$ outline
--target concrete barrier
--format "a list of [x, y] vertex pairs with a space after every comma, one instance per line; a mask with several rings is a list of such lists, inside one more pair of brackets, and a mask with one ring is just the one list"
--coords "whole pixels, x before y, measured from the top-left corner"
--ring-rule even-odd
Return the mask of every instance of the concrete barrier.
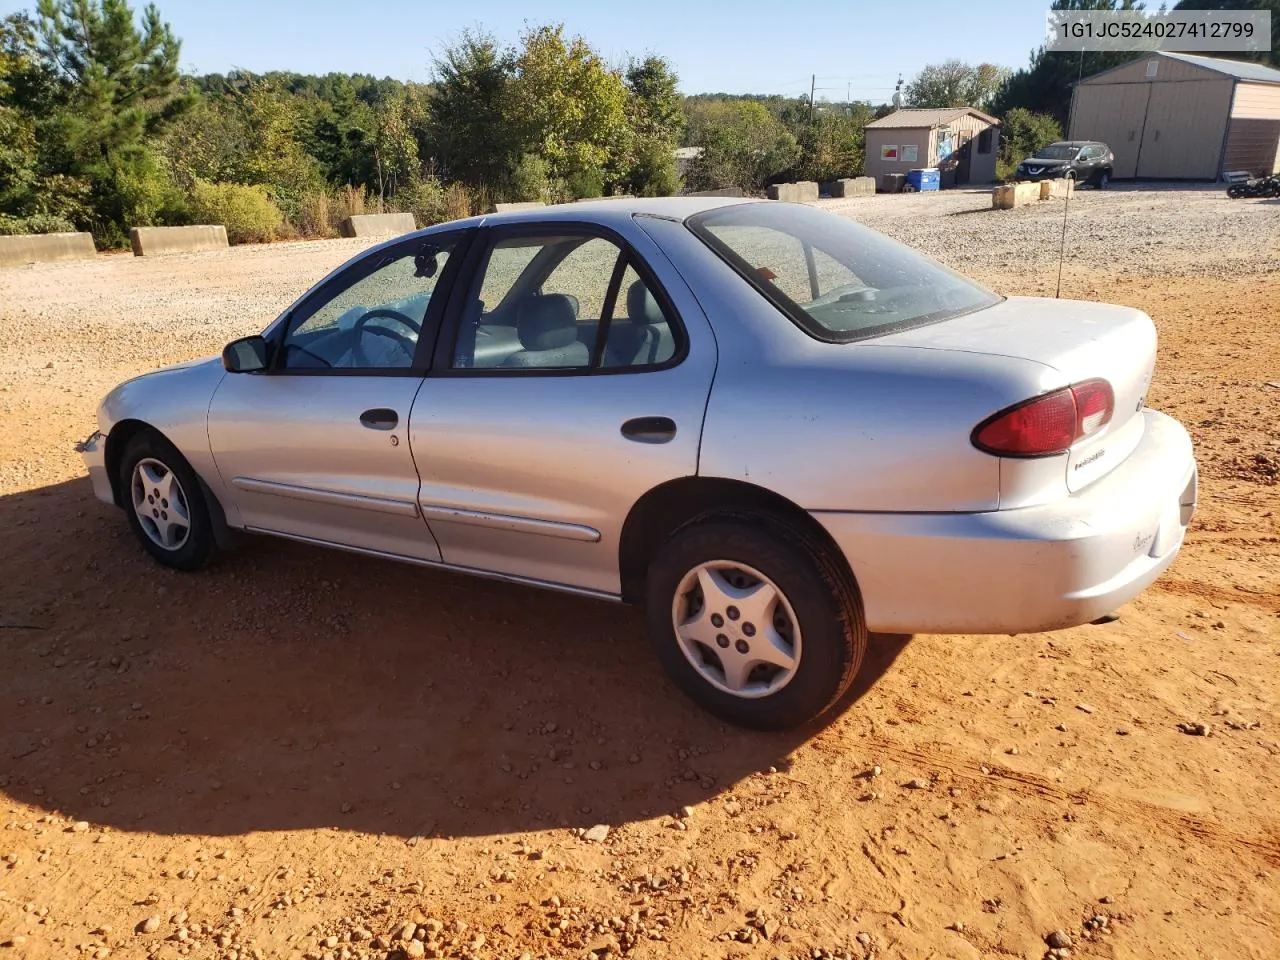
[[891, 193], [898, 193], [902, 192], [905, 182], [905, 174], [895, 173], [887, 173], [881, 175], [877, 186], [878, 192]]
[[791, 202], [801, 202], [818, 200], [819, 194], [819, 188], [817, 183], [812, 181], [799, 181], [801, 182], [775, 184], [767, 187], [767, 195], [769, 199]]
[[1062, 178], [1063, 179], [1044, 180], [1039, 182], [1039, 200], [1045, 200], [1055, 198], [1069, 198], [1074, 195], [1075, 181], [1070, 179]]
[[180, 227], [135, 227], [130, 230], [131, 247], [135, 256], [154, 256], [226, 249], [228, 245], [225, 227], [221, 225], [196, 225]]
[[874, 178], [865, 176], [856, 178], [845, 178], [821, 184], [822, 192], [833, 198], [841, 198], [857, 196], [872, 195], [876, 192], [876, 183]]
[[0, 236], [0, 266], [24, 265], [29, 263], [61, 261], [93, 258], [96, 254], [91, 234], [84, 232]]
[[745, 196], [744, 190], [740, 187], [732, 186], [711, 190], [686, 192], [683, 196], [698, 197], [724, 197], [741, 198]]
[[339, 228], [340, 236], [348, 238], [406, 234], [417, 229], [416, 221], [412, 213], [394, 213], [355, 215], [342, 219]]
[[527, 201], [525, 202], [516, 202], [496, 203], [492, 204], [488, 212], [491, 213], [500, 213], [530, 209], [540, 208], [547, 205], [540, 201]]
[[1037, 201], [1040, 197], [1040, 184], [1035, 182], [1016, 182], [1002, 185], [994, 189], [992, 195], [992, 205], [994, 209], [1010, 209]]

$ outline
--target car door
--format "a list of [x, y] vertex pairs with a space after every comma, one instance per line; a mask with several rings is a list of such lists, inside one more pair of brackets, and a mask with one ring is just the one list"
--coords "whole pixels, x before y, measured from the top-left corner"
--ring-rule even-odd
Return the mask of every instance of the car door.
[[696, 474], [703, 417], [716, 363], [715, 342], [704, 314], [670, 262], [630, 220], [627, 236], [583, 223], [549, 222], [488, 230], [474, 245], [471, 283], [456, 288], [433, 368], [416, 399], [409, 428], [422, 483], [418, 501], [448, 564], [614, 596], [619, 592], [618, 547], [626, 514], [643, 494], [667, 481]]
[[423, 560], [440, 560], [439, 550], [417, 506], [418, 478], [407, 433], [413, 401], [429, 363], [451, 279], [456, 272], [469, 234], [460, 232], [406, 241], [380, 249], [327, 280], [278, 323], [270, 339], [271, 361], [266, 371], [226, 375], [213, 396], [208, 414], [209, 441], [219, 473], [234, 497], [245, 526], [252, 530]]

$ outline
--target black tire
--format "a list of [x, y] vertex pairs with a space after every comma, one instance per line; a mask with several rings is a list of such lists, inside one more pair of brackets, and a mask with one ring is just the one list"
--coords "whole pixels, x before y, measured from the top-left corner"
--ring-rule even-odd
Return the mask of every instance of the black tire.
[[1230, 184], [1227, 189], [1227, 196], [1232, 199], [1238, 199], [1244, 197], [1244, 189], [1238, 184]]
[[[199, 479], [181, 453], [166, 439], [157, 432], [145, 429], [129, 440], [121, 460], [118, 480], [122, 503], [130, 526], [146, 551], [161, 564], [182, 571], [194, 571], [206, 565], [217, 551], [212, 524]], [[156, 542], [145, 529], [134, 507], [133, 496], [134, 469], [144, 458], [157, 461], [172, 472], [179, 484], [186, 503], [189, 522], [186, 537], [177, 548], [169, 549]]]
[[1110, 180], [1110, 171], [1099, 171], [1095, 178], [1094, 183], [1095, 188], [1099, 190], [1104, 190], [1108, 187]]
[[[781, 521], [755, 515], [721, 514], [701, 518], [678, 529], [658, 552], [647, 573], [646, 602], [650, 636], [660, 662], [681, 690], [707, 711], [736, 725], [763, 730], [782, 730], [800, 725], [826, 712], [849, 688], [866, 655], [867, 629], [860, 595], [850, 575], [823, 545]], [[802, 640], [799, 662], [790, 680], [776, 692], [748, 700], [715, 687], [696, 670], [681, 648], [673, 621], [673, 607], [682, 579], [699, 565], [719, 560], [741, 563], [768, 577], [782, 592], [795, 615]]]

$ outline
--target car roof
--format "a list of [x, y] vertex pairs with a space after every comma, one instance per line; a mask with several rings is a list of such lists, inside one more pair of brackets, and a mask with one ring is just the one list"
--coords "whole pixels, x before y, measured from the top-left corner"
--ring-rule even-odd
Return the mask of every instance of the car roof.
[[621, 197], [541, 206], [481, 215], [431, 226], [416, 233], [424, 236], [447, 230], [471, 227], [517, 224], [525, 222], [583, 222], [615, 227], [636, 215], [656, 216], [681, 221], [707, 210], [744, 203], [763, 202], [750, 198], [720, 197], [689, 197], [654, 198]]
[[1080, 140], [1063, 140], [1054, 142], [1046, 146], [1062, 146], [1079, 147], [1091, 145], [1106, 145], [1100, 141]]

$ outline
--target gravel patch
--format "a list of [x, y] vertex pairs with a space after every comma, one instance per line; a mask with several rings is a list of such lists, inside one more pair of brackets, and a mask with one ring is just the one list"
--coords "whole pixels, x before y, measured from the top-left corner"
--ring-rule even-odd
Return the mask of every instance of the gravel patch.
[[[1280, 200], [1229, 200], [1219, 185], [1114, 185], [1107, 190], [1081, 189], [1068, 204], [1065, 252], [1068, 265], [1094, 267], [1136, 276], [1195, 275], [1226, 277], [1275, 273], [1280, 267]], [[962, 272], [1012, 268], [1040, 271], [1057, 268], [1062, 237], [1064, 200], [1048, 200], [1006, 211], [991, 209], [990, 190], [959, 190], [937, 193], [905, 194], [818, 201], [819, 207], [854, 219], [906, 243]]]

